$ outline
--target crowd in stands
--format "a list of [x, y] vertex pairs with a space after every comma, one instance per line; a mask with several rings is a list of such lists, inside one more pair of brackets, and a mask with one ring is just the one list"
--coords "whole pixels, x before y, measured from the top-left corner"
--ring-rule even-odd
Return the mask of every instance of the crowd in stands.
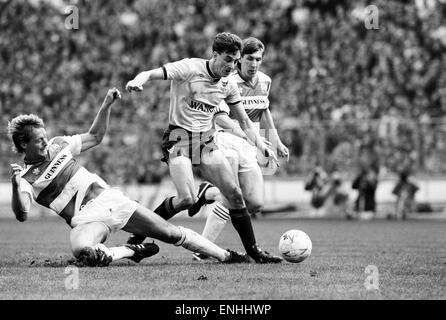
[[[5, 128], [9, 119], [21, 113], [37, 113], [45, 120], [50, 135], [75, 133], [87, 130], [108, 88], [114, 86], [120, 89], [139, 72], [187, 57], [211, 57], [210, 45], [215, 34], [225, 30], [243, 37], [256, 36], [266, 44], [263, 69], [273, 80], [270, 96], [271, 109], [281, 136], [292, 154], [290, 162], [279, 170], [279, 177], [305, 173], [317, 163], [323, 162], [330, 170], [350, 170], [362, 159], [375, 159], [383, 170], [390, 173], [397, 172], [401, 164], [413, 166], [418, 171], [434, 174], [446, 173], [446, 0], [389, 1], [379, 0], [373, 2], [379, 12], [374, 21], [376, 28], [367, 28], [364, 20], [373, 18], [367, 1], [289, 0], [229, 0], [221, 1], [189, 0], [159, 1], [155, 0], [95, 1], [31, 0], [1, 0], [0, 5], [0, 146], [1, 158], [0, 179], [8, 178], [9, 164], [14, 158], [7, 140]], [[111, 183], [147, 183], [160, 181], [167, 173], [167, 167], [161, 161], [160, 142], [163, 129], [167, 126], [169, 99], [169, 82], [158, 81], [148, 84], [140, 95], [123, 94], [122, 102], [114, 106], [109, 133], [102, 145], [81, 157], [90, 170], [96, 171]], [[71, 11], [65, 11], [69, 5], [76, 6], [79, 14], [79, 29], [68, 29], [66, 21]]]

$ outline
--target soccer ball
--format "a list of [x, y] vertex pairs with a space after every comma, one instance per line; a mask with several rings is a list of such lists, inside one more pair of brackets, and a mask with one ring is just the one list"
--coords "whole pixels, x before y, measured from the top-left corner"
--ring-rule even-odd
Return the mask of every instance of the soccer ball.
[[303, 261], [310, 256], [312, 249], [312, 243], [310, 238], [304, 231], [294, 229], [286, 232], [280, 237], [279, 244], [278, 248], [280, 253], [285, 260], [289, 262], [298, 263]]

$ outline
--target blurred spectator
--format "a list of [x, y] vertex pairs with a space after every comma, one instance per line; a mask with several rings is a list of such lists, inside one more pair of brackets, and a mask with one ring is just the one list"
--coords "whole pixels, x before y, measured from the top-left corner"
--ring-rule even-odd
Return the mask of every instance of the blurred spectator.
[[318, 166], [307, 176], [304, 187], [306, 191], [311, 191], [312, 195], [311, 198], [311, 205], [317, 210], [323, 206], [327, 196], [328, 196], [330, 188], [327, 184], [328, 180], [328, 175], [322, 167]]
[[335, 217], [346, 217], [348, 214], [348, 193], [343, 186], [343, 182], [339, 172], [335, 171], [329, 176], [322, 167], [317, 166], [306, 179], [304, 189], [312, 192], [311, 201], [311, 205], [315, 210], [312, 215], [314, 216]]
[[351, 209], [350, 209], [348, 192], [346, 189], [345, 181], [343, 181], [341, 175], [338, 171], [334, 171], [331, 175], [330, 184], [331, 182], [331, 196], [327, 200], [325, 206], [325, 216], [343, 218], [349, 218], [351, 215]]
[[392, 192], [397, 198], [396, 202], [394, 215], [388, 215], [387, 218], [392, 220], [392, 218], [405, 220], [409, 214], [415, 212], [416, 208], [415, 195], [419, 188], [412, 179], [409, 168], [401, 171], [399, 175], [399, 179], [396, 184]]
[[378, 172], [376, 168], [372, 166], [363, 166], [358, 174], [355, 178], [352, 183], [352, 189], [358, 190], [358, 195], [355, 204], [355, 210], [356, 218], [363, 219], [373, 219], [376, 215], [376, 204], [375, 193], [377, 188], [378, 182]]

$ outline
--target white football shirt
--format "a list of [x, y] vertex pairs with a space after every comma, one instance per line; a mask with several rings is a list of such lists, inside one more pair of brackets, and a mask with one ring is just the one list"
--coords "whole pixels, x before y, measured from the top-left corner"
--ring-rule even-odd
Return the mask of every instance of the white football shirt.
[[182, 60], [166, 64], [162, 68], [164, 72], [164, 79], [171, 80], [170, 97], [169, 123], [173, 125], [181, 127], [192, 132], [204, 132], [213, 128], [212, 120], [217, 107], [221, 101], [225, 101], [229, 106], [240, 102], [241, 98], [237, 85], [233, 77], [229, 77], [217, 78], [212, 72], [209, 66], [209, 60], [197, 58], [187, 58]]

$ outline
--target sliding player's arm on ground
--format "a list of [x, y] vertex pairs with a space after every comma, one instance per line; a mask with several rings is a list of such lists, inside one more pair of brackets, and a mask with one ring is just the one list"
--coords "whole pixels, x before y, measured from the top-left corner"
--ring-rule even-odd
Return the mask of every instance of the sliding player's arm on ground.
[[283, 144], [279, 136], [276, 128], [274, 124], [273, 117], [268, 107], [263, 114], [261, 121], [262, 121], [262, 127], [266, 129], [268, 134], [268, 136], [273, 145], [277, 145], [277, 152], [279, 156], [288, 158], [287, 159], [288, 162], [289, 158], [289, 151], [287, 147]]
[[121, 99], [121, 95], [119, 91], [115, 88], [108, 90], [107, 94], [88, 132], [80, 135], [82, 144], [81, 151], [85, 151], [101, 143], [107, 131], [110, 116], [111, 106], [117, 99]]
[[256, 129], [253, 123], [248, 116], [245, 111], [241, 102], [236, 102], [238, 103], [228, 105], [232, 112], [239, 123], [241, 128], [244, 132], [250, 141], [254, 142], [257, 148], [266, 156], [273, 159], [277, 164], [277, 158], [272, 149], [266, 144], [264, 140]]
[[21, 222], [26, 221], [31, 204], [31, 198], [30, 194], [26, 192], [22, 192], [21, 187], [22, 180], [21, 175], [22, 169], [20, 165], [13, 163], [15, 164], [11, 164], [11, 170], [12, 192], [12, 199], [11, 206], [17, 220]]
[[135, 91], [138, 92], [143, 90], [143, 86], [147, 81], [154, 80], [161, 80], [166, 79], [165, 69], [163, 68], [157, 68], [139, 73], [134, 79], [129, 81], [126, 85], [125, 89], [129, 92]]

